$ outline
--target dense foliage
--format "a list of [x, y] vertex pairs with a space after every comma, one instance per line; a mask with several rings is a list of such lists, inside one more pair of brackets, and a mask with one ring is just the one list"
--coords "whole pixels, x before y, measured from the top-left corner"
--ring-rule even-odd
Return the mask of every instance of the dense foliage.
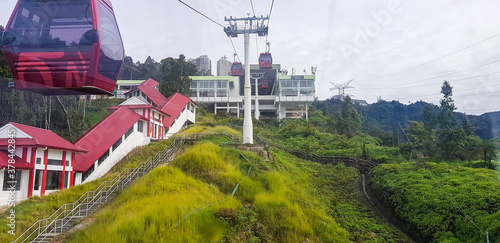
[[156, 61], [149, 56], [144, 63], [138, 62], [134, 63], [133, 58], [129, 56], [125, 57], [123, 67], [119, 79], [122, 80], [146, 80], [151, 78], [159, 82], [159, 90], [164, 96], [169, 97], [177, 92], [189, 96], [189, 92], [191, 83], [189, 76], [193, 76], [198, 74], [197, 70], [195, 65], [186, 61], [185, 56], [181, 54], [178, 58], [168, 57], [163, 59], [159, 62]]
[[472, 168], [432, 163], [402, 163], [400, 164], [385, 164], [374, 169], [371, 174], [374, 189], [395, 209], [396, 214], [424, 236], [432, 239], [436, 242], [485, 242], [486, 238], [485, 231], [489, 232], [489, 238], [493, 242], [500, 242], [500, 173], [492, 170]]

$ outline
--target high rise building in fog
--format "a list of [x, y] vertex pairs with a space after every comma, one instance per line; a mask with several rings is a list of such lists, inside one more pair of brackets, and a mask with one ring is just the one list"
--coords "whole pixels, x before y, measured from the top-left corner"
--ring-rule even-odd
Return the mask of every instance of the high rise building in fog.
[[198, 72], [200, 76], [212, 76], [211, 67], [211, 62], [210, 58], [207, 55], [203, 55], [195, 59], [189, 59], [188, 61], [196, 65]]
[[230, 76], [231, 74], [231, 68], [232, 64], [225, 55], [217, 61], [217, 76]]

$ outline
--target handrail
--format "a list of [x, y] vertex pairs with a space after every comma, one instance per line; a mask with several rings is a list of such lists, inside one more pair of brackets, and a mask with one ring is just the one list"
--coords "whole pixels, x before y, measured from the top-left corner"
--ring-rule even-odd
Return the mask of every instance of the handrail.
[[155, 155], [150, 157], [148, 160], [139, 164], [134, 168], [125, 168], [111, 180], [105, 181], [98, 186], [95, 190], [86, 192], [74, 202], [65, 204], [61, 206], [51, 215], [47, 219], [42, 219], [37, 221], [20, 235], [14, 242], [24, 242], [33, 238], [37, 241], [42, 241], [51, 233], [61, 233], [65, 227], [76, 217], [87, 216], [95, 210], [96, 206], [109, 201], [111, 195], [116, 192], [118, 188], [123, 189], [136, 179], [152, 170], [162, 163], [168, 163], [173, 160], [173, 156], [178, 149], [183, 145], [185, 140], [183, 138], [175, 137], [171, 144]]
[[332, 163], [328, 161], [331, 161], [335, 164], [341, 162], [346, 163], [350, 163], [352, 166], [361, 170], [364, 169], [370, 170], [379, 165], [378, 163], [368, 160], [347, 156], [327, 156], [304, 150], [300, 149], [291, 149], [276, 143], [270, 141], [257, 134], [254, 133], [254, 137], [263, 142], [271, 145], [303, 159], [311, 160], [320, 163]]

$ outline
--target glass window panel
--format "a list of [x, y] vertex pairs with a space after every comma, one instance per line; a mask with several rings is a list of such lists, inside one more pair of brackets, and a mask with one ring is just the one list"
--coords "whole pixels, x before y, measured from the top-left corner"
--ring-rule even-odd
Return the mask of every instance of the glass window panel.
[[61, 176], [62, 171], [47, 171], [46, 184], [45, 190], [57, 190], [60, 188]]
[[3, 191], [10, 191], [10, 188], [15, 186], [15, 191], [19, 191], [20, 190], [21, 180], [21, 171], [19, 170], [11, 171], [13, 170], [5, 170], [4, 173], [3, 187]]
[[101, 47], [99, 61], [98, 73], [112, 80], [117, 80], [120, 69], [121, 68], [124, 56], [124, 52], [121, 38], [117, 27], [115, 18], [111, 11], [105, 7], [102, 3], [99, 2], [98, 5], [100, 25], [101, 26], [100, 39]]
[[77, 0], [73, 1], [48, 1], [44, 2], [36, 1], [21, 1], [19, 9], [14, 18], [10, 32], [16, 36], [16, 40], [12, 45], [14, 52], [34, 52], [42, 50], [45, 51], [60, 51], [63, 49], [74, 49], [78, 46], [77, 50], [90, 50], [93, 43], [88, 40], [84, 37], [84, 33], [93, 28], [92, 11], [89, 0]]

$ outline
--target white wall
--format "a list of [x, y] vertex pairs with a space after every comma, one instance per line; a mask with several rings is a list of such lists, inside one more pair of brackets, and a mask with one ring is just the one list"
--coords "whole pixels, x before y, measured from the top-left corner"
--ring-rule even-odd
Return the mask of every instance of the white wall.
[[[22, 171], [21, 176], [20, 189], [19, 191], [15, 191], [15, 202], [17, 203], [23, 200], [27, 199], [28, 190], [29, 176], [29, 171]], [[4, 171], [6, 170], [0, 170], [0, 206], [4, 206], [9, 204], [10, 191], [3, 191]]]
[[[146, 137], [147, 127], [147, 122], [143, 121], [143, 133], [137, 131], [137, 122], [134, 126], [134, 132], [124, 139], [117, 149], [111, 152], [107, 159], [103, 161], [98, 167], [96, 162], [94, 166], [97, 166], [93, 173], [82, 182], [81, 179], [82, 173], [76, 173], [75, 180], [75, 185], [89, 182], [99, 178], [106, 174], [113, 166], [123, 158], [131, 151], [138, 146], [142, 146], [146, 145], [150, 143], [150, 139]], [[122, 135], [122, 139], [125, 137]]]
[[195, 108], [193, 113], [187, 108], [187, 104], [186, 108], [178, 117], [168, 130], [166, 135], [165, 138], [166, 139], [170, 137], [181, 130], [186, 121], [191, 121], [189, 122], [195, 123], [196, 119], [196, 110]]

